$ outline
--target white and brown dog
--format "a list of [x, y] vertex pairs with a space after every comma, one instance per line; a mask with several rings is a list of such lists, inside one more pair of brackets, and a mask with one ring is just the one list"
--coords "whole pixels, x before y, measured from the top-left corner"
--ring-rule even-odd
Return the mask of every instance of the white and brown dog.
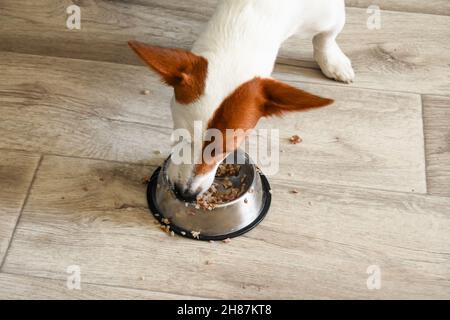
[[[211, 20], [190, 51], [151, 46], [135, 41], [130, 41], [129, 45], [150, 67], [160, 75], [166, 84], [174, 87], [174, 97], [171, 102], [171, 108], [175, 129], [184, 128], [193, 134], [194, 121], [203, 121], [205, 129], [212, 128], [224, 131], [228, 129], [241, 129], [245, 131], [254, 128], [260, 118], [295, 111], [301, 111], [328, 105], [334, 101], [313, 95], [270, 78], [280, 45], [297, 31], [313, 37], [314, 57], [326, 76], [344, 82], [351, 82], [355, 76], [350, 61], [336, 43], [336, 38], [345, 24], [345, 5], [343, 0], [221, 0]], [[188, 163], [169, 163], [168, 174], [171, 182], [185, 198], [192, 198], [205, 191], [211, 186], [218, 166], [227, 154], [241, 143], [245, 137], [237, 136], [231, 141], [224, 141], [226, 152], [214, 155], [214, 161], [203, 162], [201, 150], [193, 155], [194, 159]]]

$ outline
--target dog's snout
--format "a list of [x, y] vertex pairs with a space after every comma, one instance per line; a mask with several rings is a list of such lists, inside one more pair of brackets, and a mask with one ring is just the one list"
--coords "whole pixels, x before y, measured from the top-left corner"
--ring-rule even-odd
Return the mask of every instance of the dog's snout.
[[195, 202], [198, 195], [199, 195], [208, 190], [214, 182], [215, 172], [214, 170], [206, 174], [201, 175], [195, 174], [195, 165], [182, 164], [180, 165], [170, 161], [167, 165], [167, 177], [177, 198], [184, 201]]
[[188, 202], [192, 202], [196, 201], [198, 193], [197, 192], [193, 192], [188, 189], [184, 188], [178, 184], [175, 184], [174, 189], [174, 191], [177, 197], [182, 200]]

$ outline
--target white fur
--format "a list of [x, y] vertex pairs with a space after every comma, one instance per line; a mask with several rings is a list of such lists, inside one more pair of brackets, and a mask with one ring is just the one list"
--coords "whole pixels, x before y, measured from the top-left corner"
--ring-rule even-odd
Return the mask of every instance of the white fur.
[[[197, 101], [189, 105], [180, 105], [173, 98], [171, 106], [175, 129], [184, 128], [193, 133], [193, 122], [200, 119], [205, 125], [224, 99], [243, 83], [256, 77], [270, 77], [280, 45], [294, 33], [298, 32], [305, 36], [313, 37], [314, 56], [326, 76], [345, 82], [353, 81], [354, 75], [350, 61], [342, 52], [334, 40], [345, 24], [345, 0], [221, 0], [216, 11], [206, 28], [194, 45], [191, 51], [208, 59], [208, 72], [204, 95]], [[213, 181], [215, 172], [211, 172], [203, 176], [193, 176], [193, 164], [176, 165], [169, 163], [169, 179], [191, 193], [203, 192], [208, 189]], [[196, 154], [197, 159], [202, 155]]]

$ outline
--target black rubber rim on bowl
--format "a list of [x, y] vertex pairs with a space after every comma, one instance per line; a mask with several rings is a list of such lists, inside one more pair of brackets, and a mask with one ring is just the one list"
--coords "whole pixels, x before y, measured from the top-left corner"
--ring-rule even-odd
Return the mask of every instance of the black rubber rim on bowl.
[[[173, 224], [169, 224], [171, 231], [183, 237], [197, 240], [208, 241], [219, 241], [234, 238], [242, 235], [253, 229], [255, 227], [265, 218], [270, 207], [271, 199], [270, 185], [266, 177], [259, 171], [259, 175], [261, 179], [265, 202], [258, 217], [249, 225], [241, 229], [228, 234], [213, 236], [198, 235], [198, 238], [194, 238], [191, 233], [191, 230], [185, 230]], [[159, 221], [161, 225], [166, 225], [163, 223], [164, 215], [157, 209], [155, 197], [158, 177], [161, 169], [161, 166], [154, 171], [147, 186], [147, 199], [149, 208], [154, 217]]]

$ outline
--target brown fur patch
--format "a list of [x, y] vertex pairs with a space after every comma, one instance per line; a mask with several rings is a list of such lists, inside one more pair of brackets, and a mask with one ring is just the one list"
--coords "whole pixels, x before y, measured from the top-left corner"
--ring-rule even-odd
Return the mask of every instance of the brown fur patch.
[[[281, 82], [271, 79], [254, 78], [240, 86], [229, 96], [225, 99], [213, 115], [208, 124], [209, 129], [213, 128], [221, 131], [223, 136], [223, 146], [224, 154], [216, 155], [215, 159], [215, 163], [208, 163], [204, 162], [196, 167], [195, 174], [204, 174], [213, 169], [215, 164], [221, 162], [227, 153], [232, 152], [245, 140], [245, 132], [254, 128], [261, 117], [279, 116], [286, 112], [306, 111], [310, 109], [326, 106], [334, 102], [333, 100], [320, 97], [306, 92]], [[226, 134], [227, 129], [242, 130], [229, 141]], [[205, 142], [203, 149], [209, 144]]]
[[182, 49], [164, 48], [155, 46], [151, 46], [137, 41], [128, 41], [129, 45], [145, 63], [161, 76], [164, 82], [174, 88], [175, 96], [176, 100], [182, 104], [188, 104], [193, 102], [199, 98], [204, 92], [208, 66], [208, 62], [205, 58], [196, 55], [191, 52]]

